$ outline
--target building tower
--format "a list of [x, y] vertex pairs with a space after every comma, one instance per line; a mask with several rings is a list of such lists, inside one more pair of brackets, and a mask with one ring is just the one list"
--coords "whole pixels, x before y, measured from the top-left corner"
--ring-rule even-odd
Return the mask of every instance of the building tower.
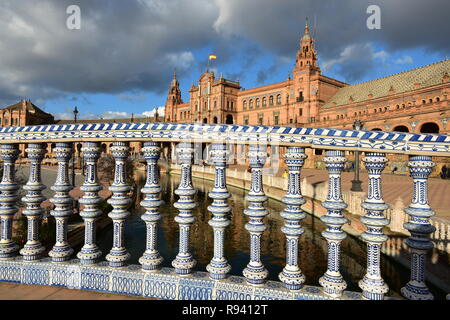
[[165, 108], [165, 121], [176, 121], [176, 110], [175, 106], [183, 103], [181, 95], [181, 91], [179, 87], [179, 83], [176, 77], [176, 72], [174, 72], [173, 76], [166, 101]]
[[309, 32], [308, 24], [306, 22], [304, 33], [300, 40], [300, 48], [297, 53], [296, 58], [296, 62], [293, 71], [294, 89], [296, 93], [296, 99], [297, 107], [295, 111], [295, 117], [299, 123], [309, 123], [314, 122], [318, 116], [318, 85], [320, 74], [320, 70], [317, 59], [317, 54], [314, 47], [314, 41]]

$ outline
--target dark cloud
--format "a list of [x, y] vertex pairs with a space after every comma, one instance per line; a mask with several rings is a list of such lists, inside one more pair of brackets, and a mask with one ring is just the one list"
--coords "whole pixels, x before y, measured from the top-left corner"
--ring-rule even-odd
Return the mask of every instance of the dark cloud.
[[[2, 0], [0, 6], [0, 104], [10, 103], [22, 98], [44, 101], [51, 98], [71, 97], [83, 93], [98, 93], [149, 92], [165, 94], [174, 67], [181, 79], [185, 74], [204, 70], [205, 62], [195, 60], [193, 52], [209, 47], [221, 58], [216, 61], [218, 66], [228, 64], [237, 58], [242, 69], [233, 71], [239, 78], [258, 61], [258, 57], [266, 51], [278, 57], [293, 57], [299, 46], [298, 41], [303, 32], [305, 18], [309, 17], [311, 31], [316, 37], [321, 66], [337, 68], [348, 81], [358, 80], [373, 67], [374, 59], [382, 58], [373, 45], [379, 43], [385, 52], [422, 47], [429, 51], [447, 54], [450, 50], [448, 15], [450, 4], [449, 0], [328, 0], [324, 1], [310, 0], [163, 0], [82, 0], [42, 0], [38, 2], [30, 0]], [[66, 25], [66, 7], [75, 3], [81, 7], [81, 30], [67, 30]], [[381, 9], [381, 30], [369, 30], [366, 26], [368, 4], [378, 4]], [[267, 81], [270, 69], [257, 70], [257, 82]]]

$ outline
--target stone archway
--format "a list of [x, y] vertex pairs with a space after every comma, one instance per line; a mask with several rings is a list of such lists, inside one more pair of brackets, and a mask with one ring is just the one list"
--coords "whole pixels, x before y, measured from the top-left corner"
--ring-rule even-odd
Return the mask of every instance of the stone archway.
[[213, 123], [216, 124], [218, 123], [218, 118], [215, 116], [213, 119]]
[[395, 127], [394, 126], [393, 131], [400, 132], [409, 132], [409, 131], [408, 127], [407, 127], [403, 125], [399, 125]]
[[234, 123], [233, 118], [234, 117], [230, 114], [229, 113], [226, 117], [226, 122], [224, 123], [228, 124], [232, 124]]
[[439, 133], [439, 127], [436, 123], [432, 122], [427, 122], [423, 124], [422, 124], [420, 128], [420, 133]]
[[208, 123], [208, 122], [207, 118], [204, 118], [203, 121], [203, 123]]

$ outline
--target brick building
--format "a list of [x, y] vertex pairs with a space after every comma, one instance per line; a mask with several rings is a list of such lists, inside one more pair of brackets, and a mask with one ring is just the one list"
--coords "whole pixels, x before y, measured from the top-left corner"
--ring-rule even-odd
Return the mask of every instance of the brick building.
[[246, 90], [242, 89], [240, 83], [227, 80], [222, 77], [215, 79], [214, 73], [208, 71], [201, 75], [198, 85], [189, 90], [190, 98], [189, 102], [182, 102], [180, 87], [175, 75], [170, 87], [165, 107], [165, 121], [174, 122], [230, 123], [257, 125], [277, 125], [319, 127], [352, 128], [354, 122], [357, 118], [363, 122], [364, 129], [373, 130], [432, 133], [448, 133], [450, 129], [447, 123], [450, 118], [450, 111], [448, 99], [450, 91], [450, 59], [382, 78], [352, 85], [323, 75], [319, 67], [313, 39], [306, 24], [304, 34], [300, 40], [295, 65], [290, 76], [284, 81]]

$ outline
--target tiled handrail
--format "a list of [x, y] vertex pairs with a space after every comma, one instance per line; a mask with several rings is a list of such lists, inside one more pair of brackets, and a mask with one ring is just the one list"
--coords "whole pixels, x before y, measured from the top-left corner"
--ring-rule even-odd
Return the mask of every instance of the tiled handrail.
[[220, 124], [186, 124], [164, 123], [92, 123], [84, 124], [44, 125], [20, 127], [4, 127], [0, 129], [0, 143], [19, 143], [46, 142], [50, 140], [54, 142], [91, 141], [170, 141], [175, 142], [188, 140], [192, 142], [199, 141], [206, 143], [220, 142], [237, 143], [276, 144], [282, 146], [298, 146], [325, 149], [357, 151], [376, 151], [394, 153], [423, 155], [450, 156], [450, 136], [439, 134], [420, 134], [396, 132], [368, 131], [360, 131], [344, 129], [316, 128], [306, 128], [271, 126], [232, 125]]

